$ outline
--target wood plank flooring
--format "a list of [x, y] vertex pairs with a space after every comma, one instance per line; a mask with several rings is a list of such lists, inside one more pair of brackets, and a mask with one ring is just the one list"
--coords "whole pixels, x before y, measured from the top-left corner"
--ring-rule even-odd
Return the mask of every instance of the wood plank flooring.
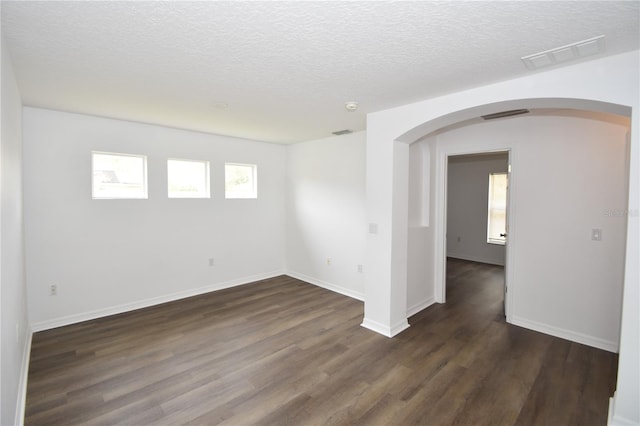
[[279, 277], [137, 311], [42, 332], [33, 335], [25, 423], [29, 425], [187, 424], [196, 425], [319, 425], [323, 424], [396, 425], [605, 425], [608, 400], [614, 390], [617, 361], [616, 355], [506, 324], [502, 315], [502, 268], [450, 259], [448, 263], [448, 303], [431, 307], [410, 318], [410, 328], [391, 340], [361, 327], [363, 303], [286, 276]]

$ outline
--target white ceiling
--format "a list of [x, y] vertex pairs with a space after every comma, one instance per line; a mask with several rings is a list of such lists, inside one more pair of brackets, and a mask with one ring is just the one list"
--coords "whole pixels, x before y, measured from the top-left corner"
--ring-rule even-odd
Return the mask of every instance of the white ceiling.
[[[605, 52], [591, 58], [639, 49], [640, 1], [381, 2], [377, 1], [269, 2], [28, 2], [2, 1], [2, 32], [10, 52], [25, 105], [104, 116], [280, 143], [324, 138], [341, 129], [364, 130], [367, 113], [530, 73], [520, 57], [604, 34]], [[353, 100], [360, 102], [357, 112], [347, 112], [343, 103]]]

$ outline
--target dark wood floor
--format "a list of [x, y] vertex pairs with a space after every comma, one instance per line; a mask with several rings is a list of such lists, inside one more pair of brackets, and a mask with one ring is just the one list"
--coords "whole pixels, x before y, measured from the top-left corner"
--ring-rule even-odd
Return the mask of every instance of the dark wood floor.
[[432, 306], [409, 319], [412, 327], [391, 340], [361, 327], [363, 303], [285, 276], [137, 311], [38, 333], [33, 336], [25, 424], [142, 424], [312, 425], [319, 424], [406, 425], [605, 425], [608, 400], [613, 391], [617, 361], [616, 355], [506, 324], [502, 315], [502, 268], [463, 261], [448, 261], [448, 304]]

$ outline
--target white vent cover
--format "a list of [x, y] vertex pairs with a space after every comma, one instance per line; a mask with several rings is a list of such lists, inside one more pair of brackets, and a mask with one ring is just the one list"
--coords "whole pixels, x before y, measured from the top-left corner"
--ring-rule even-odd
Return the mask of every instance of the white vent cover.
[[521, 58], [527, 68], [533, 70], [548, 66], [562, 63], [593, 55], [604, 52], [604, 34], [596, 37], [584, 40], [567, 45], [530, 55]]
[[332, 133], [332, 134], [337, 135], [343, 135], [352, 133], [354, 131], [347, 129], [342, 130], [333, 132]]

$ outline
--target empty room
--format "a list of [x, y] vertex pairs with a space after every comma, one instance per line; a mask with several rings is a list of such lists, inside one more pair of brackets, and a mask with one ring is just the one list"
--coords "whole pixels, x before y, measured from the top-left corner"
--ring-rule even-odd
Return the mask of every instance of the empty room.
[[547, 2], [227, 1], [1, 1], [0, 297], [0, 425], [195, 424], [220, 425], [640, 425], [640, 195], [640, 1]]

